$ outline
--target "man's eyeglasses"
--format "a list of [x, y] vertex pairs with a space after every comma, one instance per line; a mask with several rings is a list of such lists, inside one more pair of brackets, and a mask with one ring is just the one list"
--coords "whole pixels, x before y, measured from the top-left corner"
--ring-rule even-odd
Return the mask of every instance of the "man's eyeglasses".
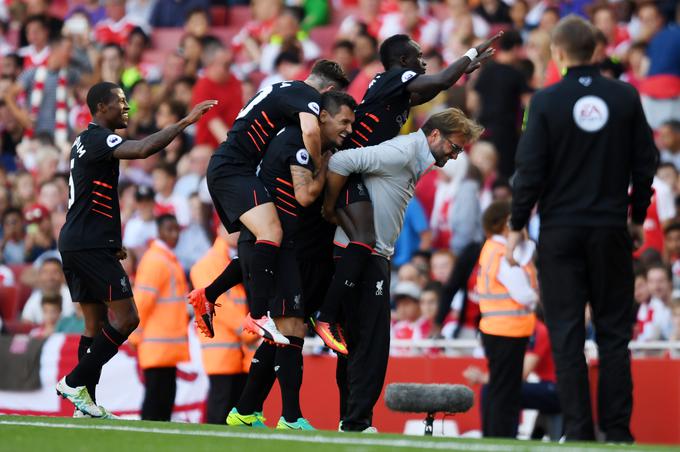
[[447, 138], [442, 135], [443, 138], [448, 142], [451, 147], [452, 151], [453, 151], [454, 155], [457, 155], [465, 151], [464, 150], [462, 147], [455, 143], [451, 141]]

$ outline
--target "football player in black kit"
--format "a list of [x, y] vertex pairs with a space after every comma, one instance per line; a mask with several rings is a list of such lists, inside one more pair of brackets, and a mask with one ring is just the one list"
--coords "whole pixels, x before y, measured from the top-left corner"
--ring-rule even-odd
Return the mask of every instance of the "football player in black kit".
[[[269, 308], [279, 330], [289, 340], [289, 345], [278, 347], [264, 340], [253, 358], [246, 386], [237, 406], [229, 413], [227, 424], [231, 426], [260, 426], [262, 405], [276, 377], [281, 387], [283, 412], [276, 429], [311, 430], [311, 425], [302, 415], [299, 400], [299, 393], [302, 382], [302, 348], [306, 331], [304, 319], [317, 310], [332, 274], [332, 235], [334, 228], [327, 226], [320, 214], [321, 203], [314, 203], [320, 198], [325, 182], [327, 159], [331, 156], [328, 150], [338, 147], [351, 132], [356, 102], [346, 93], [333, 91], [321, 95], [320, 121], [323, 155], [322, 166], [317, 169], [304, 145], [302, 132], [299, 126], [288, 126], [276, 136], [261, 163], [259, 178], [271, 195], [282, 225], [283, 235], [276, 268], [277, 274], [275, 295], [270, 300]], [[244, 276], [244, 284], [248, 292], [253, 290], [252, 262], [256, 240], [250, 231], [242, 229], [238, 248]], [[317, 252], [324, 247], [326, 252]]]
[[[286, 345], [290, 342], [278, 330], [268, 311], [268, 301], [274, 291], [276, 262], [283, 234], [273, 197], [256, 175], [257, 168], [274, 138], [286, 126], [300, 126], [305, 148], [317, 168], [321, 167], [321, 143], [318, 120], [321, 94], [330, 90], [347, 88], [348, 79], [338, 64], [327, 60], [320, 60], [313, 66], [310, 76], [304, 81], [287, 81], [274, 84], [260, 91], [239, 113], [226, 141], [222, 143], [211, 159], [208, 169], [207, 178], [210, 194], [221, 221], [230, 232], [238, 231], [243, 224], [256, 238], [251, 261], [252, 290], [249, 294], [251, 313], [246, 320], [246, 328], [274, 342]], [[233, 260], [221, 275], [209, 286], [194, 290], [189, 296], [189, 301], [194, 308], [198, 327], [209, 337], [213, 337], [212, 318], [216, 298], [243, 278], [238, 260]]]
[[[468, 51], [464, 55], [438, 74], [425, 75], [425, 64], [420, 46], [407, 35], [394, 35], [384, 41], [380, 48], [380, 58], [385, 70], [372, 80], [356, 113], [356, 120], [353, 133], [345, 143], [344, 149], [377, 145], [396, 136], [408, 118], [411, 106], [422, 104], [432, 99], [442, 91], [451, 87], [463, 74], [472, 72], [493, 55], [492, 44], [501, 37], [502, 32]], [[312, 319], [315, 330], [329, 347], [343, 354], [347, 354], [347, 348], [337, 321], [342, 301], [348, 298], [350, 289], [357, 285], [366, 261], [373, 251], [375, 244], [375, 234], [373, 228], [373, 210], [371, 202], [360, 175], [352, 175], [344, 187], [333, 184], [329, 178], [326, 199], [339, 200], [336, 204], [324, 203], [324, 215], [341, 226], [351, 240], [342, 253], [342, 258], [336, 260], [336, 271], [317, 319]]]
[[87, 103], [93, 118], [87, 129], [76, 138], [71, 150], [68, 210], [65, 223], [60, 234], [58, 247], [62, 257], [64, 274], [73, 300], [81, 304], [85, 320], [85, 334], [81, 337], [78, 350], [79, 361], [76, 367], [56, 384], [57, 393], [72, 402], [77, 410], [75, 417], [87, 416], [101, 418], [110, 418], [115, 416], [95, 403], [95, 389], [103, 366], [116, 354], [119, 347], [136, 328], [139, 320], [129, 279], [119, 261], [127, 257], [121, 242], [121, 224], [118, 194], [119, 160], [124, 159], [143, 159], [163, 149], [188, 126], [198, 121], [218, 101], [210, 100], [200, 103], [182, 120], [141, 140], [126, 140], [113, 131], [127, 127], [129, 106], [122, 89], [117, 84], [102, 82], [91, 87], [87, 95]]

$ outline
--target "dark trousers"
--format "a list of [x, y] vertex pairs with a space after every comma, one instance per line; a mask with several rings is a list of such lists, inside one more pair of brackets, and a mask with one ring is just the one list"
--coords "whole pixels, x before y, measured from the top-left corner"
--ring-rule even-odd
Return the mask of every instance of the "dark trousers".
[[206, 406], [206, 422], [210, 424], [217, 424], [222, 425], [226, 423], [226, 419], [229, 412], [237, 403], [245, 386], [247, 374], [234, 374], [230, 375], [209, 375], [209, 388]]
[[546, 321], [549, 331], [558, 379], [558, 389], [565, 422], [566, 440], [594, 440], [594, 433], [587, 366], [583, 350], [586, 332], [584, 315], [587, 302], [591, 307], [599, 353], [598, 411], [600, 428], [609, 442], [631, 442], [630, 421], [632, 410], [632, 380], [628, 344], [632, 335], [633, 286], [632, 242], [626, 228], [545, 228], [541, 230], [538, 251], [538, 270]]
[[176, 367], [163, 367], [161, 368], [150, 368], [144, 370], [145, 386], [145, 394], [143, 403], [141, 416], [143, 420], [170, 421], [176, 393]]
[[490, 335], [482, 333], [482, 341], [489, 368], [489, 381], [482, 408], [482, 431], [484, 437], [499, 437], [516, 438], [521, 404], [522, 371], [524, 355], [528, 341], [528, 337], [516, 338]]
[[[389, 303], [390, 271], [389, 260], [373, 255], [368, 261], [362, 277], [362, 282], [356, 296], [349, 301], [346, 314], [346, 338], [349, 350], [346, 373], [346, 406], [343, 419], [343, 431], [360, 431], [370, 426], [372, 422], [372, 410], [379, 397], [383, 387], [388, 363], [390, 342], [390, 307]], [[343, 371], [338, 374], [342, 378]], [[341, 381], [338, 386], [342, 387]]]

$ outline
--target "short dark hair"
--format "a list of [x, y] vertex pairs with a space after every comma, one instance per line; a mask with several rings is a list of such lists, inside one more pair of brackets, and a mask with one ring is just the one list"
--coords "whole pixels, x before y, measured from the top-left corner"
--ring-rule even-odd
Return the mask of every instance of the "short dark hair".
[[41, 25], [46, 29], [49, 30], [49, 21], [46, 15], [42, 14], [36, 14], [28, 17], [25, 22], [25, 27], [27, 27], [30, 23], [35, 22], [39, 23]]
[[359, 38], [364, 38], [370, 41], [373, 47], [377, 50], [378, 48], [378, 41], [376, 37], [365, 31], [361, 31], [356, 37], [355, 41]]
[[149, 36], [144, 30], [144, 29], [138, 26], [135, 26], [130, 32], [128, 36], [128, 42], [130, 41], [133, 35], [140, 35], [142, 38], [144, 42], [144, 46], [147, 47], [151, 44], [151, 40]]
[[293, 17], [299, 22], [301, 23], [303, 21], [305, 13], [303, 8], [298, 6], [285, 6], [281, 11], [280, 15], [289, 15]]
[[153, 170], [153, 171], [160, 170], [164, 172], [172, 177], [176, 178], [177, 176], [177, 171], [175, 165], [172, 164], [168, 162], [161, 162], [157, 164], [157, 165]]
[[123, 57], [124, 55], [124, 51], [122, 47], [118, 44], [113, 42], [109, 42], [104, 44], [102, 48], [102, 52], [107, 49], [109, 48], [113, 48], [114, 49], [118, 52], [119, 56]]
[[680, 120], [675, 119], [671, 119], [662, 123], [661, 126], [663, 126], [670, 127], [674, 132], [679, 133], [680, 133]]
[[354, 50], [354, 45], [352, 41], [345, 39], [341, 39], [343, 40], [336, 41], [333, 45], [333, 50], [341, 49], [345, 49], [349, 51], [349, 52], [353, 52]]
[[159, 215], [156, 219], [156, 224], [158, 228], [161, 228], [164, 223], [168, 221], [172, 221], [177, 222], [177, 220], [175, 216], [171, 214], [165, 214]]
[[408, 49], [411, 39], [408, 35], [402, 34], [396, 34], [386, 39], [381, 45], [379, 50], [380, 60], [386, 71], [399, 62], [401, 57], [407, 55]]
[[509, 202], [505, 201], [495, 201], [490, 204], [484, 212], [482, 216], [482, 224], [484, 231], [487, 235], [500, 234], [504, 229], [511, 214], [511, 206]]
[[552, 34], [552, 43], [565, 51], [570, 58], [580, 62], [589, 62], [596, 46], [596, 38], [593, 26], [585, 20], [575, 15], [571, 14], [558, 22]]
[[100, 103], [107, 104], [113, 100], [116, 96], [113, 94], [113, 90], [121, 88], [117, 84], [110, 82], [100, 82], [90, 88], [87, 94], [86, 101], [91, 114], [94, 116]]
[[164, 104], [168, 106], [171, 114], [178, 118], [178, 120], [185, 116], [186, 112], [186, 107], [180, 102], [174, 99], [166, 99], [160, 102], [159, 106]]
[[62, 265], [62, 262], [56, 257], [48, 257], [43, 260], [40, 266], [40, 268], [44, 267], [46, 264], [50, 264], [50, 263], [58, 265], [61, 269]]
[[295, 51], [290, 50], [286, 50], [281, 52], [276, 58], [274, 62], [274, 67], [277, 68], [283, 63], [300, 64], [302, 60], [300, 53]]
[[435, 129], [439, 130], [443, 135], [460, 134], [464, 136], [467, 141], [473, 141], [479, 138], [484, 130], [482, 126], [465, 116], [462, 110], [455, 108], [448, 108], [429, 117], [423, 125], [422, 130], [427, 136]]
[[340, 65], [336, 62], [325, 59], [321, 59], [314, 64], [311, 71], [311, 75], [318, 77], [326, 84], [334, 84], [337, 89], [345, 89], [349, 84], [349, 80]]
[[21, 219], [23, 222], [23, 215], [22, 211], [18, 208], [14, 207], [8, 207], [10, 208], [6, 209], [2, 216], [2, 223], [4, 223], [7, 217], [13, 214], [18, 215]]
[[209, 22], [210, 20], [210, 16], [205, 8], [198, 6], [200, 7], [195, 7], [186, 12], [185, 20], [188, 21], [188, 19], [197, 14], [205, 15]]
[[326, 111], [334, 117], [340, 110], [342, 106], [347, 106], [353, 111], [357, 108], [357, 104], [352, 96], [344, 92], [335, 90], [332, 90], [325, 93], [321, 96], [321, 109]]
[[41, 306], [48, 305], [53, 305], [59, 307], [60, 310], [63, 310], [63, 305], [62, 296], [59, 294], [56, 294], [52, 295], [43, 295], [41, 301]]
[[646, 274], [648, 275], [650, 271], [655, 270], [662, 270], [669, 281], [672, 281], [673, 276], [672, 271], [670, 266], [662, 262], [654, 262], [650, 264], [648, 264], [646, 270]]
[[441, 282], [437, 281], [429, 281], [425, 286], [422, 291], [423, 292], [431, 291], [436, 292], [438, 297], [440, 296], [443, 289], [443, 286]]
[[522, 38], [519, 32], [515, 30], [506, 30], [500, 38], [498, 45], [500, 50], [505, 51], [509, 51], [517, 47], [522, 46], [523, 42]]
[[680, 231], [680, 221], [672, 221], [672, 222], [666, 225], [664, 229], [664, 233], [665, 235], [673, 231]]
[[676, 174], [676, 176], [679, 172], [678, 170], [673, 163], [669, 162], [663, 162], [658, 165], [657, 170], [664, 168], [669, 168], [673, 170]]

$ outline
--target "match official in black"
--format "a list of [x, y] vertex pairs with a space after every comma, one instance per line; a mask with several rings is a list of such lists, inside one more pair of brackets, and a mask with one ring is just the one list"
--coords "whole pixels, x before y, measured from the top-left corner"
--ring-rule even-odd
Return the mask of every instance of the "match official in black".
[[583, 350], [585, 339], [584, 311], [587, 303], [591, 306], [599, 351], [599, 387], [598, 394], [599, 426], [607, 442], [631, 442], [632, 383], [628, 345], [632, 335], [633, 283], [632, 251], [641, 242], [642, 226], [652, 194], [651, 184], [659, 157], [636, 90], [628, 84], [602, 77], [596, 67], [588, 65], [595, 46], [595, 34], [589, 22], [575, 16], [568, 16], [559, 22], [552, 35], [552, 57], [566, 73], [562, 81], [535, 94], [529, 107], [526, 129], [520, 141], [516, 156], [510, 236], [506, 258], [513, 264], [513, 249], [522, 239], [521, 233], [537, 200], [541, 224], [538, 248], [538, 275], [557, 371], [559, 393], [565, 419], [566, 440], [595, 440], [587, 368]]

